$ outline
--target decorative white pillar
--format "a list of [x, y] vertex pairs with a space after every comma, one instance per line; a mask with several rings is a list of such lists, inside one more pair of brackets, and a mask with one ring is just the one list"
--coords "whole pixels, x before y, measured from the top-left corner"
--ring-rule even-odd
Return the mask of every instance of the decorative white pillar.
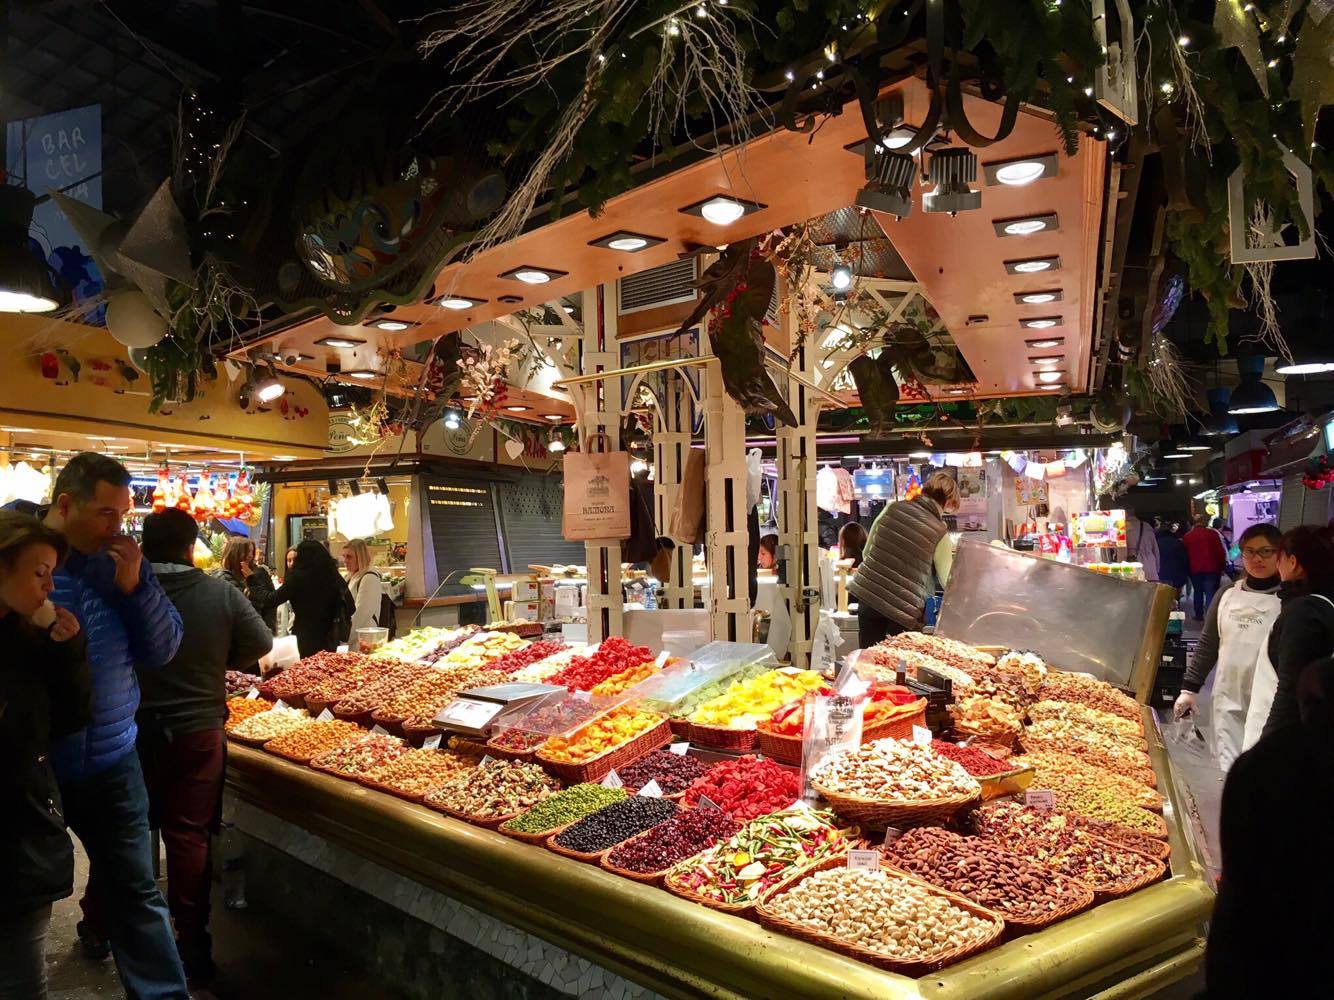
[[[663, 371], [664, 389], [661, 410], [654, 435], [654, 496], [656, 529], [659, 536], [665, 535], [676, 505], [687, 454], [691, 446], [692, 430], [691, 398], [686, 375], [676, 370]], [[668, 577], [660, 582], [662, 586], [658, 602], [660, 608], [681, 609], [693, 607], [693, 583], [691, 577], [692, 550], [690, 546], [677, 545], [672, 553]]]

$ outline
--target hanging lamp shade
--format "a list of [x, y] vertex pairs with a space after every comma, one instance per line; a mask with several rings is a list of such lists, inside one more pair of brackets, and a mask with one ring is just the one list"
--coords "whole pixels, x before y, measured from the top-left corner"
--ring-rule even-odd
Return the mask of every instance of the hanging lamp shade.
[[1231, 393], [1228, 388], [1219, 386], [1208, 389], [1206, 394], [1209, 405], [1210, 414], [1203, 424], [1202, 433], [1211, 436], [1223, 436], [1234, 435], [1240, 432], [1236, 419], [1228, 411]]
[[0, 312], [49, 312], [59, 307], [60, 299], [49, 268], [29, 251], [28, 234], [36, 201], [35, 196], [25, 188], [16, 185], [0, 183]]
[[1273, 392], [1262, 380], [1264, 356], [1239, 358], [1237, 364], [1241, 379], [1239, 385], [1232, 390], [1228, 405], [1228, 412], [1233, 415], [1257, 414], [1276, 411], [1280, 408]]

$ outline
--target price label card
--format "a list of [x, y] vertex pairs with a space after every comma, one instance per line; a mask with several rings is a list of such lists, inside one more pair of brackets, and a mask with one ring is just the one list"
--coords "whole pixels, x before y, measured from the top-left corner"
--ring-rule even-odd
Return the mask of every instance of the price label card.
[[803, 672], [800, 668], [793, 666], [786, 667], [781, 667], [778, 672], [790, 675], [798, 675]]
[[663, 793], [659, 785], [656, 780], [651, 780], [636, 793], [640, 796], [652, 798], [661, 798]]
[[669, 748], [671, 753], [680, 756], [685, 756], [688, 752], [690, 745], [688, 741], [684, 742], [672, 743]]
[[886, 829], [883, 845], [887, 848], [904, 835], [904, 830], [895, 827], [889, 826]]
[[849, 850], [847, 858], [847, 869], [875, 870], [880, 867], [882, 853], [877, 850]]
[[287, 709], [288, 707], [284, 700], [279, 699], [275, 702], [274, 709]]
[[1025, 795], [1025, 804], [1037, 808], [1049, 810], [1054, 809], [1056, 804], [1055, 792], [1051, 790], [1026, 790]]
[[258, 698], [260, 694], [259, 688], [252, 686], [245, 696], [247, 700], [252, 700]]
[[324, 722], [333, 720], [334, 716], [330, 709], [326, 707], [317, 717], [317, 721]]
[[376, 734], [388, 736], [389, 732], [378, 724], [373, 726], [370, 731], [372, 735], [376, 735]]
[[584, 701], [586, 702], [591, 701], [591, 691], [576, 691], [572, 693], [572, 697], [578, 700]]
[[483, 767], [494, 760], [490, 755], [484, 755], [479, 763], [479, 767]]
[[671, 655], [668, 651], [664, 650], [655, 658], [655, 664], [658, 669], [662, 668]]
[[914, 725], [912, 728], [912, 739], [914, 743], [921, 745], [929, 745], [933, 739], [932, 731], [927, 727]]
[[338, 646], [336, 652], [342, 654], [348, 653], [349, 649], [348, 644], [345, 643]]
[[423, 744], [423, 749], [439, 749], [442, 741], [442, 734], [435, 734], [426, 738]]
[[623, 782], [613, 768], [604, 778], [601, 783], [603, 787], [611, 789], [623, 788]]
[[698, 802], [698, 806], [701, 808], [706, 808], [722, 812], [721, 808], [714, 802], [706, 796], [700, 795]]

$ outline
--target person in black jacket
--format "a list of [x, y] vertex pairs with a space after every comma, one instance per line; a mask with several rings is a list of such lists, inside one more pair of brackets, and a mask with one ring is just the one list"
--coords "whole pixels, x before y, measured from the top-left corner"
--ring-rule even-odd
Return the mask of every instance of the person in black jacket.
[[1296, 692], [1298, 678], [1310, 663], [1334, 653], [1334, 528], [1301, 526], [1286, 533], [1281, 540], [1278, 568], [1283, 581], [1279, 591], [1282, 607], [1270, 633], [1268, 655], [1276, 682], [1269, 712], [1261, 736], [1267, 736], [1283, 728], [1296, 725], [1299, 720]]
[[255, 542], [241, 536], [233, 536], [226, 541], [217, 575], [225, 579], [244, 594], [272, 632], [276, 630], [277, 606], [270, 601], [275, 589], [272, 578], [265, 567], [257, 562]]
[[0, 999], [40, 1000], [46, 996], [45, 943], [53, 902], [72, 894], [74, 872], [72, 844], [64, 822], [60, 793], [48, 756], [50, 739], [81, 730], [89, 720], [90, 685], [86, 652], [77, 618], [70, 611], [49, 604], [54, 571], [66, 552], [65, 538], [27, 514], [0, 510], [0, 650], [0, 782], [0, 904]]
[[339, 573], [337, 563], [322, 543], [308, 538], [297, 547], [297, 553], [284, 583], [268, 600], [275, 609], [284, 602], [290, 603], [294, 616], [293, 632], [297, 637], [300, 656], [304, 658], [320, 651], [333, 651], [348, 640], [354, 602], [348, 586]]
[[1300, 721], [1263, 736], [1257, 744], [1239, 757], [1229, 772], [1223, 793], [1220, 826], [1223, 872], [1210, 928], [1205, 961], [1208, 1000], [1327, 997], [1330, 993], [1329, 955], [1334, 935], [1327, 907], [1334, 896], [1334, 867], [1329, 864], [1330, 829], [1334, 829], [1334, 659], [1324, 658], [1305, 667], [1296, 686]]
[[175, 929], [177, 949], [190, 982], [206, 982], [213, 974], [210, 937], [211, 839], [219, 824], [225, 763], [226, 671], [252, 665], [272, 648], [272, 632], [240, 591], [223, 579], [209, 577], [193, 566], [192, 555], [197, 534], [196, 520], [181, 510], [170, 509], [146, 517], [143, 528], [143, 552], [183, 622], [184, 632], [180, 648], [164, 669], [140, 673], [141, 699], [138, 715], [138, 748], [148, 794], [150, 815], [166, 847], [168, 880], [167, 901]]

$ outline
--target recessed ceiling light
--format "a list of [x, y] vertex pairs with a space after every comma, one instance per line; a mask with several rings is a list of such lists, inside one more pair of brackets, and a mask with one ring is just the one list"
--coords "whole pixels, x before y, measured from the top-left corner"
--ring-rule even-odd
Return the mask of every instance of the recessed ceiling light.
[[272, 460], [279, 461], [295, 461], [297, 456], [288, 455], [274, 455]]
[[464, 296], [454, 295], [446, 295], [437, 300], [436, 304], [443, 308], [458, 311], [464, 310], [485, 303], [486, 299], [478, 299]]
[[510, 294], [498, 296], [498, 301], [505, 304], [516, 304], [522, 302], [523, 300], [521, 296]]
[[416, 325], [414, 322], [395, 319], [379, 319], [369, 323], [368, 325], [385, 331], [394, 332], [406, 330]]
[[1047, 304], [1062, 299], [1062, 292], [1058, 289], [1014, 293], [1014, 297], [1017, 304]]
[[1051, 356], [1029, 356], [1030, 363], [1040, 366], [1056, 364], [1063, 360], [1063, 356], [1059, 355]]
[[516, 404], [514, 405], [508, 405], [503, 407], [505, 411], [514, 413], [527, 412], [533, 408], [529, 406]]
[[1043, 272], [1060, 268], [1060, 259], [1058, 255], [1048, 257], [1008, 261], [1004, 262], [1005, 270], [1011, 274], [1027, 274]]
[[1058, 170], [1058, 156], [1054, 153], [983, 164], [983, 169], [987, 182], [992, 185], [999, 184], [1010, 186], [1024, 186], [1041, 178], [1057, 176]]
[[1290, 375], [1301, 375], [1316, 374], [1334, 371], [1334, 361], [1298, 361], [1288, 362], [1280, 358], [1274, 369], [1277, 374]]
[[732, 224], [745, 215], [759, 211], [768, 206], [728, 195], [716, 195], [680, 209], [682, 213], [696, 215], [715, 225], [723, 226]]
[[357, 370], [347, 371], [340, 373], [345, 377], [360, 380], [371, 380], [379, 377], [381, 373], [371, 370], [364, 370]]
[[626, 231], [617, 231], [590, 242], [589, 246], [597, 246], [617, 251], [634, 253], [666, 241], [662, 238]]
[[1192, 457], [1188, 452], [1172, 452], [1163, 454], [1161, 458], [1175, 460], [1188, 459]]
[[1178, 443], [1177, 448], [1181, 451], [1192, 452], [1211, 451], [1214, 449], [1210, 445], [1198, 442], [1189, 442]]
[[1041, 317], [1037, 318], [1022, 319], [1020, 322], [1021, 327], [1032, 329], [1048, 329], [1057, 326], [1062, 322], [1061, 317]]
[[919, 451], [910, 452], [907, 456], [911, 459], [916, 459], [920, 460], [927, 459], [931, 459], [932, 453], [928, 451]]
[[1027, 216], [993, 221], [993, 228], [998, 237], [1027, 236], [1046, 231], [1058, 229], [1058, 219], [1055, 213], [1033, 216]]
[[[85, 435], [89, 440], [100, 441], [112, 441], [116, 440], [113, 436], [90, 435]], [[4, 430], [19, 431], [28, 431], [31, 429], [23, 428], [0, 428]]]
[[1067, 387], [1064, 382], [1056, 382], [1058, 383], [1039, 384], [1037, 388], [1044, 391], [1051, 390], [1065, 390]]
[[564, 421], [565, 417], [560, 414], [544, 414], [543, 419], [547, 421], [555, 423]]
[[1041, 383], [1048, 384], [1061, 381], [1064, 377], [1064, 373], [1058, 370], [1044, 370], [1036, 373], [1035, 377]]
[[501, 274], [500, 277], [519, 281], [526, 284], [535, 285], [545, 284], [558, 278], [566, 276], [567, 272], [525, 265], [510, 270]]
[[946, 391], [951, 395], [964, 395], [969, 394], [970, 390], [963, 388], [951, 388]]
[[315, 342], [317, 345], [338, 348], [354, 348], [366, 344], [367, 340], [356, 338], [338, 335], [321, 338]]

